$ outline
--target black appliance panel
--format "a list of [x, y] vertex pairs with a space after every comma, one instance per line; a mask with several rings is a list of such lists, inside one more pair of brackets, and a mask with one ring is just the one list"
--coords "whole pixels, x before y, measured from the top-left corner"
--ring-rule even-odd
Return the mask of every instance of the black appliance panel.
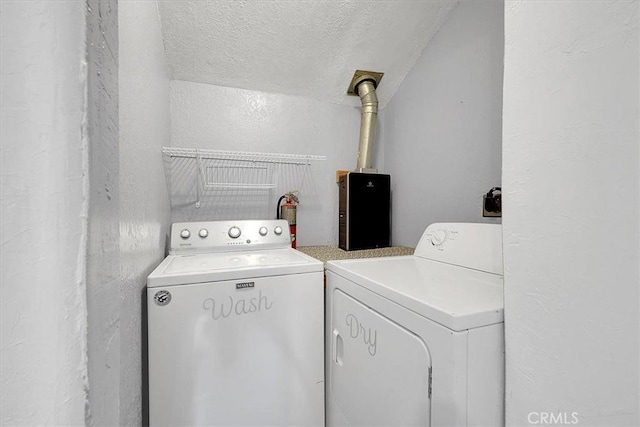
[[339, 247], [345, 250], [354, 250], [380, 248], [390, 246], [390, 175], [351, 172], [340, 179], [339, 218]]

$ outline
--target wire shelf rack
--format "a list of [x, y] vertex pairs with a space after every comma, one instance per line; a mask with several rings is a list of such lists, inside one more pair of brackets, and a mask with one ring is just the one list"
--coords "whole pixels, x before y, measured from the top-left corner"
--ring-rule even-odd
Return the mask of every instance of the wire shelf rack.
[[162, 151], [173, 216], [177, 214], [176, 220], [199, 220], [269, 218], [275, 213], [273, 202], [279, 195], [292, 190], [297, 190], [308, 184], [312, 173], [311, 163], [326, 160], [326, 156], [217, 150], [169, 147], [164, 147]]

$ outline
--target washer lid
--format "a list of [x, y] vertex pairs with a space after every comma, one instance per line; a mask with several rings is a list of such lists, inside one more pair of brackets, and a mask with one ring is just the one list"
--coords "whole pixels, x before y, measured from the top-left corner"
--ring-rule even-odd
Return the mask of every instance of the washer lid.
[[405, 256], [358, 260], [331, 261], [327, 263], [327, 270], [337, 274], [448, 328], [457, 331], [503, 322], [503, 276], [413, 256]]
[[151, 287], [166, 286], [228, 280], [238, 280], [261, 277], [323, 271], [323, 266], [321, 262], [291, 248], [279, 249], [256, 251], [201, 254], [193, 255], [170, 255], [148, 276], [147, 285]]

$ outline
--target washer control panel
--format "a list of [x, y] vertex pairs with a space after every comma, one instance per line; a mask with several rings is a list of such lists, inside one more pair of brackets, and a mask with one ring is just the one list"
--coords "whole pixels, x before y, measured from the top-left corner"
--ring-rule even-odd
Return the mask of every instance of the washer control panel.
[[287, 220], [239, 220], [235, 221], [220, 221], [173, 223], [171, 230], [171, 241], [170, 254], [219, 252], [237, 250], [243, 250], [265, 248], [284, 248], [292, 246]]

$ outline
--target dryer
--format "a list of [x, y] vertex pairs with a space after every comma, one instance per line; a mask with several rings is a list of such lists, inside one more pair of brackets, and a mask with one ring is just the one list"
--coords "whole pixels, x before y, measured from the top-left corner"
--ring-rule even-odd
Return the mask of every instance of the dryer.
[[323, 304], [324, 280], [322, 263], [291, 248], [288, 223], [283, 220], [229, 221], [178, 223], [172, 225], [170, 254], [147, 278], [149, 400], [150, 426], [223, 425], [287, 425], [324, 426], [324, 381]]
[[426, 228], [413, 256], [355, 260], [331, 261], [327, 264], [326, 325], [326, 390], [327, 426], [390, 426], [504, 426], [504, 347], [501, 224], [437, 223]]

